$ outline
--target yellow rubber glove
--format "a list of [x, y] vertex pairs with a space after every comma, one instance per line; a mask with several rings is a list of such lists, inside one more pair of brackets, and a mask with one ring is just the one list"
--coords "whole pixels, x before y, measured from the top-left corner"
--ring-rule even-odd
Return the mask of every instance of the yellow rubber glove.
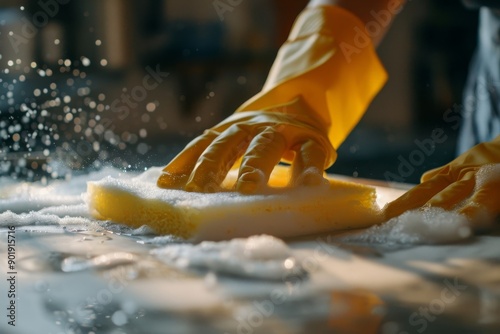
[[364, 24], [348, 11], [336, 6], [323, 6], [305, 9], [297, 19], [286, 43], [281, 47], [262, 91], [244, 104], [230, 117], [191, 142], [165, 169], [158, 181], [158, 187], [184, 189], [190, 191], [215, 192], [233, 163], [243, 155], [236, 190], [247, 193], [258, 191], [266, 183], [273, 168], [280, 160], [291, 162], [293, 167], [291, 184], [317, 184], [323, 171], [335, 162], [336, 155], [335, 150], [358, 122], [372, 99], [385, 83], [387, 76], [370, 42], [366, 41], [359, 48], [353, 47], [360, 31], [364, 31]]
[[440, 207], [447, 210], [453, 210], [465, 215], [473, 222], [479, 226], [484, 223], [488, 224], [500, 215], [500, 136], [491, 141], [479, 144], [461, 155], [450, 163], [442, 167], [427, 172], [422, 176], [421, 183], [394, 201], [386, 205], [384, 211], [386, 219], [396, 217], [408, 210], [424, 207]]
[[251, 193], [265, 189], [271, 172], [281, 159], [293, 163], [291, 183], [295, 184], [316, 185], [323, 181], [323, 169], [336, 159], [336, 153], [328, 140], [325, 129], [320, 121], [312, 117], [314, 115], [300, 98], [290, 104], [259, 112], [248, 112], [236, 113], [195, 139], [164, 170], [158, 181], [159, 187], [183, 188], [189, 191], [206, 192], [216, 192], [234, 163], [243, 155], [237, 185], [237, 190], [244, 193]]

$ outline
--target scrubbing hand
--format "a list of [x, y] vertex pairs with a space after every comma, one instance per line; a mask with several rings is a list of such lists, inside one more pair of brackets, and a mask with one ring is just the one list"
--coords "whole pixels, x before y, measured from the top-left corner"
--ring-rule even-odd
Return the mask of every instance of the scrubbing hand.
[[235, 114], [194, 140], [166, 167], [158, 181], [158, 185], [163, 188], [177, 188], [199, 192], [217, 192], [220, 185], [235, 162], [243, 155], [236, 190], [245, 193], [252, 193], [258, 191], [266, 186], [272, 171], [278, 162], [282, 160], [292, 163], [292, 175], [291, 180], [292, 184], [316, 185], [323, 182], [323, 170], [334, 162], [336, 154], [327, 137], [326, 130], [319, 121], [311, 117], [312, 113], [304, 109], [308, 107], [299, 100], [290, 104], [265, 111], [243, 112]]
[[445, 166], [429, 171], [422, 176], [421, 184], [415, 187], [396, 200], [388, 204], [384, 209], [386, 220], [395, 217], [408, 210], [424, 207], [439, 207], [449, 210], [454, 210], [465, 215], [476, 224], [489, 223], [500, 215], [500, 136], [492, 141], [480, 144], [472, 148]]
[[242, 156], [236, 189], [245, 193], [257, 192], [265, 184], [271, 171], [280, 160], [293, 163], [291, 185], [321, 183], [323, 170], [332, 164], [336, 157], [335, 149], [340, 145], [362, 116], [368, 104], [386, 81], [386, 73], [379, 61], [372, 45], [369, 41], [354, 53], [346, 51], [356, 38], [357, 31], [364, 28], [364, 23], [347, 10], [334, 6], [321, 6], [306, 9], [297, 19], [287, 41], [280, 49], [262, 91], [246, 102], [232, 116], [194, 140], [164, 169], [164, 173], [158, 180], [158, 187], [184, 189], [189, 191], [210, 192], [217, 191], [220, 184], [235, 161]]

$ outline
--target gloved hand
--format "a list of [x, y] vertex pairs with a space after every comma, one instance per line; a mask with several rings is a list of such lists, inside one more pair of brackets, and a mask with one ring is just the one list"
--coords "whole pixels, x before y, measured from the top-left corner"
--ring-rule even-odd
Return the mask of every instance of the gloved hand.
[[252, 112], [236, 113], [203, 134], [190, 143], [178, 157], [165, 168], [158, 182], [161, 187], [165, 182], [170, 187], [185, 187], [187, 191], [208, 192], [215, 192], [237, 159], [243, 155], [240, 168], [236, 190], [245, 193], [252, 193], [264, 188], [275, 165], [282, 159], [293, 164], [291, 181], [295, 184], [317, 185], [323, 181], [323, 170], [335, 160], [336, 154], [327, 137], [326, 130], [320, 121], [311, 117], [315, 114], [304, 109], [305, 105], [299, 99], [290, 104], [269, 110]]
[[262, 91], [241, 106], [235, 114], [194, 140], [167, 166], [158, 181], [158, 186], [164, 188], [178, 188], [192, 191], [215, 192], [234, 162], [243, 155], [236, 187], [240, 191], [248, 193], [258, 191], [267, 180], [274, 166], [282, 159], [293, 163], [292, 184], [316, 184], [319, 180], [316, 172], [306, 177], [306, 170], [322, 172], [334, 162], [336, 157], [335, 148], [339, 146], [361, 117], [370, 101], [385, 83], [386, 74], [377, 57], [370, 41], [364, 41], [363, 45], [353, 46], [358, 38], [358, 30], [364, 31], [364, 24], [348, 11], [336, 6], [320, 6], [306, 9], [297, 19], [286, 43], [281, 47]]
[[386, 205], [384, 209], [385, 218], [389, 219], [398, 216], [408, 210], [424, 207], [440, 207], [447, 210], [453, 210], [465, 215], [475, 224], [488, 223], [500, 215], [500, 136], [491, 141], [480, 144], [472, 148], [445, 166], [426, 172], [421, 179], [421, 183], [394, 201]]

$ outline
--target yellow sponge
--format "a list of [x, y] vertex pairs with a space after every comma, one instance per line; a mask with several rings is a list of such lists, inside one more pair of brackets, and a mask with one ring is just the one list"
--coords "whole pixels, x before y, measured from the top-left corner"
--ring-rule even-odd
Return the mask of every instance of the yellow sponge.
[[267, 234], [282, 238], [306, 235], [337, 230], [367, 227], [382, 221], [375, 201], [376, 197], [375, 189], [363, 185], [329, 178], [329, 185], [291, 189], [285, 186], [288, 179], [288, 168], [278, 166], [273, 174], [269, 183], [273, 190], [267, 195], [243, 195], [229, 190], [235, 182], [236, 174], [232, 171], [222, 185], [229, 191], [214, 193], [193, 193], [180, 190], [161, 189], [156, 186], [156, 181], [161, 172], [161, 168], [153, 168], [137, 177], [125, 180], [110, 178], [88, 183], [88, 203], [92, 213], [98, 219], [105, 219], [137, 228], [147, 224], [159, 234], [170, 234], [194, 241], [209, 240], [222, 240], [259, 234]]

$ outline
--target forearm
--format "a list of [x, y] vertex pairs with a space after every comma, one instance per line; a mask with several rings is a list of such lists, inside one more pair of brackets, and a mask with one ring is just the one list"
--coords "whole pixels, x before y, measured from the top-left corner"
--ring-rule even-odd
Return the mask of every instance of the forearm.
[[315, 114], [315, 118], [321, 121], [327, 130], [329, 139], [334, 148], [338, 148], [362, 116], [371, 100], [380, 90], [387, 79], [387, 75], [366, 33], [364, 22], [350, 11], [338, 6], [315, 6], [307, 8], [298, 16], [287, 40], [280, 49], [261, 92], [244, 103], [237, 111], [266, 110], [273, 106], [284, 105], [300, 97]]
[[378, 45], [389, 28], [392, 22], [406, 0], [323, 0], [310, 0], [308, 7], [311, 7], [325, 5], [336, 5], [348, 10], [359, 18], [363, 22], [370, 32], [370, 23], [377, 26], [376, 33], [368, 33], [371, 38], [374, 45]]

